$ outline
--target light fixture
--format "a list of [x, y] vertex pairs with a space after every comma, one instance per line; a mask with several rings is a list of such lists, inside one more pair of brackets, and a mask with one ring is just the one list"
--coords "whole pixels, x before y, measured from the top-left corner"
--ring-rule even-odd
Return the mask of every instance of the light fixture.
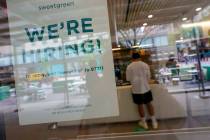
[[148, 15], [148, 19], [149, 17], [150, 19], [153, 18], [153, 15]]
[[149, 23], [144, 23], [143, 26], [147, 26], [148, 24]]
[[190, 23], [186, 24], [182, 24], [182, 27], [185, 28], [190, 28], [200, 26], [209, 26], [210, 25], [210, 21], [204, 21], [204, 22]]
[[188, 19], [189, 18], [186, 17], [182, 18], [182, 21], [187, 21]]
[[196, 8], [195, 11], [197, 11], [197, 12], [202, 10], [202, 8], [200, 7]]

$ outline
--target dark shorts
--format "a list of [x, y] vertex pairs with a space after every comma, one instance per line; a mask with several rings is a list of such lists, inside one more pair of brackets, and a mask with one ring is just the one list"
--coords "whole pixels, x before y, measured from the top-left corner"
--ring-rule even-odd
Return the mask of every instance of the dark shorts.
[[132, 94], [133, 100], [134, 103], [137, 104], [147, 104], [153, 101], [153, 98], [152, 93], [153, 92], [149, 91], [143, 94], [133, 94], [135, 93]]

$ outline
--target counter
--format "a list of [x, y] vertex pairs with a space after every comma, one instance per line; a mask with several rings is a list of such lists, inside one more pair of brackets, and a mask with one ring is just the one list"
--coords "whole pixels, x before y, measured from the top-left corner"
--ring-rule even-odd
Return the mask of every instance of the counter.
[[[159, 119], [165, 119], [180, 118], [185, 117], [187, 116], [186, 103], [186, 98], [185, 94], [170, 94], [164, 86], [160, 84], [152, 84], [151, 87], [153, 94], [154, 99], [153, 104], [155, 108], [156, 116]], [[63, 122], [58, 123], [59, 126], [77, 125], [82, 123], [83, 124], [87, 124], [106, 123], [127, 122], [131, 121], [135, 121], [139, 120], [138, 110], [137, 105], [134, 104], [132, 100], [131, 91], [131, 86], [119, 86], [121, 87], [117, 87], [118, 100], [119, 106], [119, 112], [120, 112], [119, 116], [115, 117], [103, 118], [97, 119], [83, 120], [79, 121]]]

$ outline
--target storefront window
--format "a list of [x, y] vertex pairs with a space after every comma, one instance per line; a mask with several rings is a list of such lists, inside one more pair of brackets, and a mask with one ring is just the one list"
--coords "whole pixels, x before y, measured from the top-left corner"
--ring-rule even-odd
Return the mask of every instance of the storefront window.
[[[152, 38], [148, 38], [144, 39], [141, 43], [141, 47], [146, 47], [144, 48], [151, 47], [153, 46], [153, 43]], [[139, 42], [139, 44], [140, 44], [140, 43]]]
[[0, 7], [0, 136], [0, 140], [59, 140], [82, 139], [152, 139], [157, 140], [167, 139], [182, 140], [195, 139], [209, 140], [210, 112], [210, 0], [204, 0], [99, 0], [18, 0], [0, 0]]
[[167, 36], [157, 36], [159, 37], [154, 37], [154, 46], [159, 46], [157, 47], [163, 46], [167, 46], [168, 44], [168, 40]]

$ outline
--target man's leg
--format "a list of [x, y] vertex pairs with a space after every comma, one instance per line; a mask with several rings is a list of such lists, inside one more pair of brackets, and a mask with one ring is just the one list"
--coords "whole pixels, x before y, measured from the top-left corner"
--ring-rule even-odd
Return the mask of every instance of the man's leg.
[[146, 121], [144, 109], [144, 105], [143, 104], [139, 104], [138, 107], [138, 109], [141, 120], [139, 123], [139, 125], [145, 129], [148, 129], [148, 126]]
[[151, 117], [153, 128], [156, 129], [158, 128], [158, 124], [157, 121], [155, 117], [155, 113], [154, 108], [151, 102], [147, 104], [146, 104], [148, 112]]
[[151, 102], [147, 104], [146, 105], [147, 109], [150, 116], [154, 116], [155, 114], [154, 108]]
[[144, 99], [143, 95], [139, 94], [132, 94], [133, 100], [135, 104], [136, 104], [138, 108], [138, 112], [140, 117], [140, 120], [138, 124], [140, 124], [138, 125], [145, 129], [148, 129], [148, 124], [147, 126], [145, 115], [144, 108], [144, 104], [142, 103], [144, 103], [143, 99]]
[[141, 118], [145, 118], [144, 105], [143, 104], [139, 104], [138, 107], [139, 114]]

